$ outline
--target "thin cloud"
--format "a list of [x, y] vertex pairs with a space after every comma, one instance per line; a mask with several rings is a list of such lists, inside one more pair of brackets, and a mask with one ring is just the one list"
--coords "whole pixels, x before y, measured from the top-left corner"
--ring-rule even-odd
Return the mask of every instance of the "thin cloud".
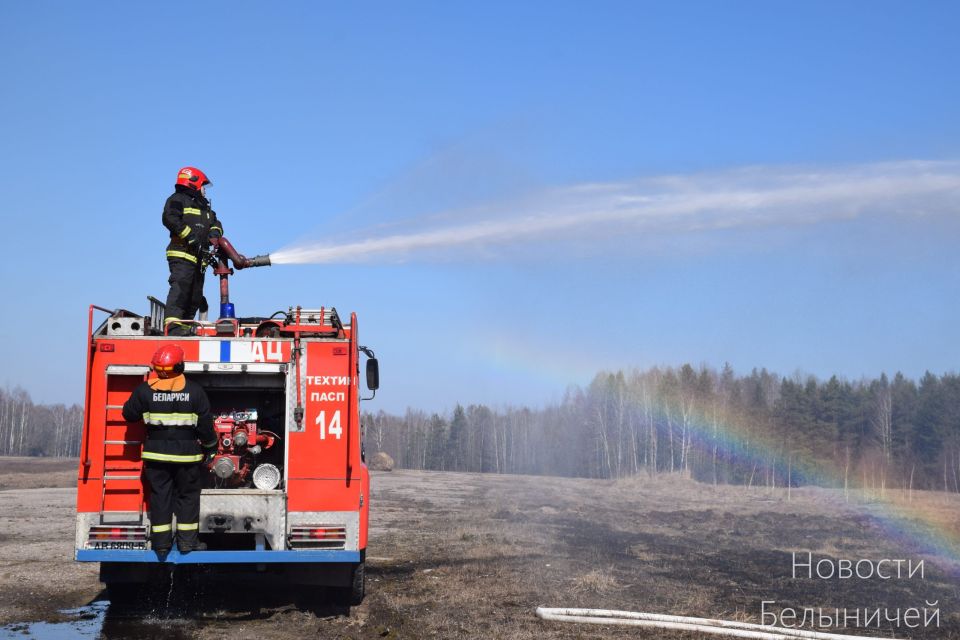
[[[290, 246], [271, 254], [272, 263], [330, 263], [425, 260], [460, 252], [473, 251], [493, 256], [492, 250], [561, 240], [577, 243], [601, 253], [606, 241], [632, 234], [666, 234], [814, 224], [869, 215], [921, 215], [927, 213], [957, 213], [960, 207], [960, 162], [909, 161], [830, 168], [794, 169], [755, 167], [713, 173], [659, 176], [627, 182], [578, 184], [536, 192], [514, 200], [470, 208], [468, 221], [423, 228], [413, 219], [406, 225], [410, 231], [336, 243], [307, 243]], [[466, 210], [446, 212], [447, 221], [467, 214]]]

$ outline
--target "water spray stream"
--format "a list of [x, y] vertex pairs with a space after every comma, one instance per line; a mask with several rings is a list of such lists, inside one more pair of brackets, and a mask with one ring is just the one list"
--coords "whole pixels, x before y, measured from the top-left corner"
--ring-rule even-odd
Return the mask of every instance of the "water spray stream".
[[[804, 171], [758, 168], [721, 173], [651, 178], [625, 183], [595, 183], [548, 190], [514, 201], [469, 210], [472, 221], [340, 243], [300, 243], [269, 254], [272, 264], [341, 263], [371, 262], [380, 259], [405, 260], [434, 257], [438, 252], [493, 248], [565, 239], [602, 249], [604, 242], [628, 234], [686, 233], [716, 230], [811, 224], [877, 214], [916, 215], [930, 212], [949, 213], [960, 208], [960, 162], [904, 162], [863, 165], [832, 170]], [[450, 212], [452, 218], [464, 212]]]

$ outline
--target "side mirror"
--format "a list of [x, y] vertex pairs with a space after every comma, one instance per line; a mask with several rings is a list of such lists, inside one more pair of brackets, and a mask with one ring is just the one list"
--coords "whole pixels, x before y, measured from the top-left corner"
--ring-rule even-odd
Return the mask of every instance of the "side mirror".
[[375, 358], [369, 358], [366, 362], [366, 381], [368, 389], [376, 391], [379, 387], [379, 373], [378, 360]]

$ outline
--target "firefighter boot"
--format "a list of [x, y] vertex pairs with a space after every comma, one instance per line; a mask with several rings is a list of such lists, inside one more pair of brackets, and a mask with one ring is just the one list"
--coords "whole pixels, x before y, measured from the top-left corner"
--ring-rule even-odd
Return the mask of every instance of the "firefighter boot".
[[178, 532], [177, 539], [177, 546], [181, 554], [188, 553], [192, 551], [203, 551], [207, 549], [207, 545], [204, 543], [199, 541], [197, 533], [194, 531], [192, 535], [186, 534], [183, 532]]
[[197, 525], [187, 525], [188, 528], [178, 528], [177, 535], [177, 547], [181, 553], [188, 553], [192, 551], [202, 551], [207, 549], [207, 545], [199, 540]]
[[190, 525], [178, 525], [178, 530], [176, 535], [178, 548], [181, 553], [188, 553], [192, 551], [202, 551], [207, 549], [206, 544], [199, 541], [198, 528], [196, 524]]
[[151, 536], [151, 548], [157, 555], [160, 562], [165, 562], [168, 554], [172, 547], [172, 537], [168, 529], [167, 531], [159, 533], [153, 533]]

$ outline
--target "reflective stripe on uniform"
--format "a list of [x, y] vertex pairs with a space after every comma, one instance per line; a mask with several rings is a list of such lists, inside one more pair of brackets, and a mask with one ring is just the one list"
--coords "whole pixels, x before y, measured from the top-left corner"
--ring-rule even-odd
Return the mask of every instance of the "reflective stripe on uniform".
[[198, 263], [197, 257], [185, 252], [172, 250], [166, 250], [166, 258], [181, 258], [189, 261], [194, 263]]
[[187, 413], [165, 412], [160, 413], [154, 412], [148, 412], [143, 414], [143, 422], [148, 425], [167, 426], [195, 426], [198, 421], [198, 414], [194, 413]]
[[154, 533], [158, 533], [167, 532], [171, 531], [171, 524], [165, 524], [161, 525], [152, 525], [151, 530]]
[[215, 229], [221, 232], [222, 234], [223, 230], [222, 227], [218, 225], [211, 225], [211, 230], [214, 229]]
[[179, 238], [184, 238], [191, 233], [191, 229], [189, 226], [185, 226], [183, 230], [179, 233]]
[[[191, 327], [194, 323], [193, 321], [185, 320], [179, 318], [173, 317], [169, 317], [164, 320], [164, 331], [168, 330], [171, 324], [176, 326], [183, 327]], [[171, 371], [174, 369], [171, 367], [163, 369]]]
[[199, 215], [201, 214], [201, 210], [197, 208], [189, 207], [184, 207], [183, 212], [184, 214], [191, 215]]
[[166, 454], [144, 451], [140, 457], [145, 460], [164, 462], [186, 463], [195, 462], [200, 462], [203, 458], [203, 454], [187, 455]]
[[197, 523], [181, 523], [177, 522], [177, 531], [187, 531], [198, 530], [199, 524]]

